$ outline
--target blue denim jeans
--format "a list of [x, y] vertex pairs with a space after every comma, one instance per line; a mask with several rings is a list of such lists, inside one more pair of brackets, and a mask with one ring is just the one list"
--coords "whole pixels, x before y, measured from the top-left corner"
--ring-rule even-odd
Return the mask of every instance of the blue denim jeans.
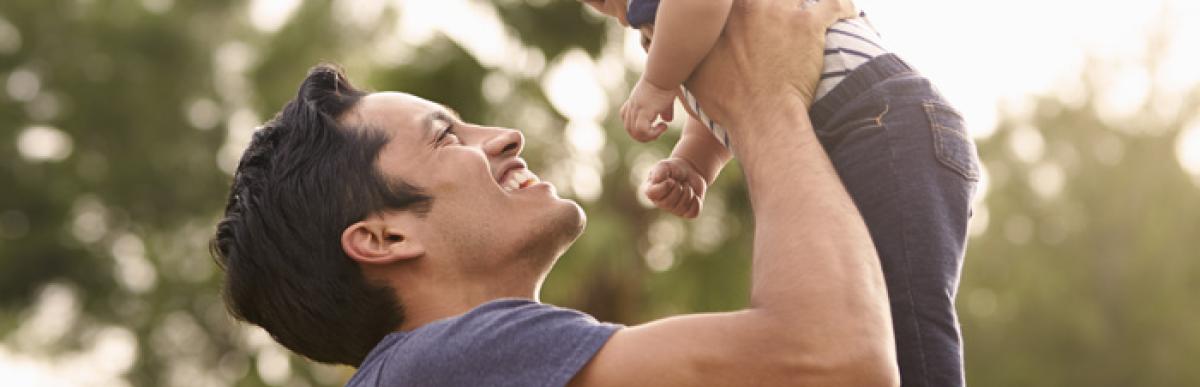
[[811, 116], [817, 135], [868, 226], [881, 261], [890, 302], [903, 387], [964, 386], [962, 340], [954, 304], [962, 268], [971, 200], [980, 175], [975, 146], [960, 116], [929, 82], [892, 54], [878, 57], [851, 73], [839, 86], [811, 107]]

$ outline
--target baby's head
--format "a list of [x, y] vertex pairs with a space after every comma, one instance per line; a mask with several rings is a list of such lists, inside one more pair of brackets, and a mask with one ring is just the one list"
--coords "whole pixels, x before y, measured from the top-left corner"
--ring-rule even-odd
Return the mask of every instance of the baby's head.
[[628, 0], [579, 0], [581, 1], [599, 12], [608, 16], [616, 18], [622, 25], [627, 26], [629, 25], [627, 17]]

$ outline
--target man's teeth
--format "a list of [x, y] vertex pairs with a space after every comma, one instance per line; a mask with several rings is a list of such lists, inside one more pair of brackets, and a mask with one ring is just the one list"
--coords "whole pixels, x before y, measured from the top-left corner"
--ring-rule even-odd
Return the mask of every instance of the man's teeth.
[[501, 186], [507, 191], [513, 191], [530, 186], [539, 182], [539, 178], [527, 169], [520, 169], [509, 173], [507, 177]]

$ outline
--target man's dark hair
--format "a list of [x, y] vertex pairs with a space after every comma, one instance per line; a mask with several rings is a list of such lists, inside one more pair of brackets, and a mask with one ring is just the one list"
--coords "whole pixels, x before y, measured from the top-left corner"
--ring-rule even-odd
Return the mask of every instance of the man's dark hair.
[[236, 169], [225, 212], [211, 243], [212, 254], [225, 273], [224, 298], [231, 315], [264, 328], [275, 340], [293, 351], [317, 361], [358, 366], [381, 339], [400, 326], [404, 318], [403, 309], [390, 287], [369, 283], [356, 263], [345, 254], [340, 241], [344, 228], [382, 210], [428, 211], [433, 200], [419, 189], [383, 175], [374, 164], [379, 153], [390, 137], [385, 131], [362, 127], [346, 127], [338, 119], [368, 93], [353, 87], [338, 67], [319, 65], [309, 71], [294, 100], [288, 102], [276, 117], [257, 130]]

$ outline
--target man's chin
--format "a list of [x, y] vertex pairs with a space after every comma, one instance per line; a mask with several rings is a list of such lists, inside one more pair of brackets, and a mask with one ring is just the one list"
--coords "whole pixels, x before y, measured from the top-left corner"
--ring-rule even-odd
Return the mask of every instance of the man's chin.
[[560, 199], [562, 205], [561, 214], [555, 214], [556, 219], [554, 223], [553, 229], [557, 229], [561, 234], [562, 239], [568, 244], [573, 243], [582, 233], [586, 227], [587, 217], [581, 206], [576, 201], [569, 199]]
[[552, 262], [565, 252], [582, 233], [586, 226], [587, 221], [586, 216], [579, 204], [573, 200], [567, 199], [558, 199], [551, 210], [541, 216], [540, 226], [537, 230], [535, 240], [527, 247], [536, 255], [547, 256]]

